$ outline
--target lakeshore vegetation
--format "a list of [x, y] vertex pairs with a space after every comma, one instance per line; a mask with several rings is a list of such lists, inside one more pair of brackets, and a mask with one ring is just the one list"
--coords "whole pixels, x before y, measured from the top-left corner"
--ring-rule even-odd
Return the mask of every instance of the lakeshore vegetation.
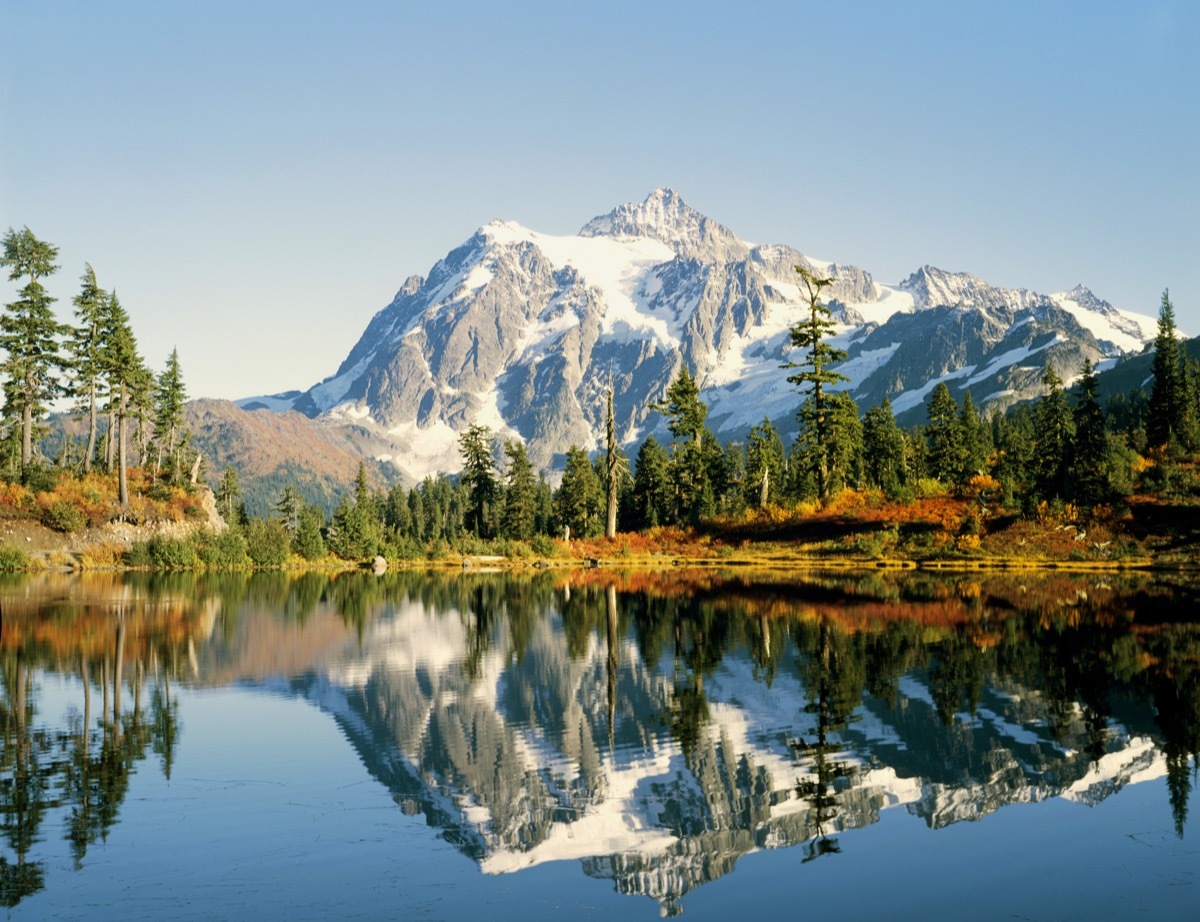
[[[1099, 399], [1096, 369], [1087, 360], [1075, 371], [1046, 367], [1040, 399], [981, 416], [967, 390], [959, 402], [943, 381], [931, 389], [925, 425], [902, 429], [887, 400], [864, 411], [852, 399], [836, 366], [847, 356], [830, 344], [835, 325], [821, 294], [831, 281], [796, 267], [807, 308], [790, 332], [794, 360], [780, 367], [797, 389], [797, 437], [789, 447], [769, 417], [751, 428], [743, 441], [721, 443], [706, 424], [707, 408], [686, 362], [653, 409], [664, 416], [668, 443], [647, 436], [630, 458], [621, 448], [609, 401], [605, 446], [593, 457], [582, 445], [569, 448], [557, 488], [534, 472], [523, 443], [474, 424], [460, 435], [461, 474], [431, 476], [414, 486], [373, 484], [361, 464], [353, 487], [332, 509], [311, 501], [294, 485], [283, 485], [267, 516], [247, 516], [235, 468], [210, 473], [183, 424], [186, 390], [177, 352], [155, 374], [141, 357], [128, 313], [87, 265], [73, 298], [74, 324], [58, 322], [44, 281], [56, 272], [57, 249], [24, 228], [3, 235], [3, 264], [22, 287], [0, 316], [0, 380], [5, 398], [0, 424], [0, 523], [37, 522], [63, 536], [63, 551], [35, 559], [15, 541], [0, 544], [0, 569], [44, 565], [209, 568], [354, 565], [375, 558], [433, 562], [493, 555], [509, 561], [607, 559], [638, 563], [678, 557], [768, 564], [775, 560], [952, 561], [1194, 562], [1200, 501], [1200, 371], [1182, 347], [1167, 291], [1161, 297], [1151, 387]], [[70, 412], [49, 424], [54, 402], [69, 401]], [[100, 533], [87, 543], [67, 541], [83, 533]], [[117, 524], [135, 531], [109, 534]]]

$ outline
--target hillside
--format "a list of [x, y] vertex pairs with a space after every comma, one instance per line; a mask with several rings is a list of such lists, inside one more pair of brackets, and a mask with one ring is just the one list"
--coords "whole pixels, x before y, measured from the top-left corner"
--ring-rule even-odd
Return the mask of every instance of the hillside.
[[343, 494], [351, 490], [360, 462], [367, 463], [369, 477], [381, 487], [393, 480], [395, 474], [364, 455], [353, 428], [336, 426], [293, 412], [280, 413], [244, 409], [229, 401], [202, 399], [187, 404], [185, 424], [193, 434], [192, 444], [204, 454], [209, 482], [215, 485], [226, 466], [232, 466], [238, 475], [243, 499], [250, 515], [262, 517], [270, 512], [284, 487], [292, 484], [307, 501], [331, 510]]

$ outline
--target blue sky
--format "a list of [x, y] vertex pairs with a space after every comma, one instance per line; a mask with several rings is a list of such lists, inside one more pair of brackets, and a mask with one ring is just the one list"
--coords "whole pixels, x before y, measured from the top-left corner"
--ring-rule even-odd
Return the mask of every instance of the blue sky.
[[[665, 185], [749, 241], [790, 244], [814, 256], [858, 265], [893, 284], [925, 263], [978, 275], [993, 284], [1054, 293], [1084, 283], [1115, 306], [1154, 315], [1168, 286], [1182, 329], [1200, 334], [1200, 3], [1183, 0], [1128, 2], [573, 3], [197, 2], [0, 2], [0, 229], [25, 225], [60, 248], [61, 270], [48, 284], [66, 320], [85, 260], [122, 298], [147, 359], [157, 369], [177, 346], [191, 395], [233, 398], [308, 386], [334, 372], [369, 321], [410, 274], [420, 273], [494, 217], [550, 233], [573, 233], [589, 219]], [[10, 301], [17, 286], [0, 279], [0, 299]]]

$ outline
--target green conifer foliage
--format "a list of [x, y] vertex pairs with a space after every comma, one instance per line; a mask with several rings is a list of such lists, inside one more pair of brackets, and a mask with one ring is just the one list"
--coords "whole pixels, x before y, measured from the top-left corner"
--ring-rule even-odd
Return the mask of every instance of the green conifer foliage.
[[882, 489], [888, 498], [895, 498], [907, 481], [905, 465], [905, 443], [903, 435], [896, 424], [890, 402], [886, 397], [881, 404], [870, 409], [863, 419], [863, 444], [864, 478], [868, 484]]
[[632, 501], [634, 524], [637, 528], [649, 528], [666, 524], [670, 521], [673, 490], [670, 479], [668, 454], [652, 436], [648, 436], [640, 448], [636, 459]]
[[571, 537], [594, 537], [602, 532], [603, 488], [588, 457], [587, 452], [577, 446], [571, 446], [567, 452], [563, 478], [555, 497], [555, 514], [560, 527], [569, 528]]
[[521, 441], [507, 440], [503, 446], [507, 467], [505, 478], [504, 505], [500, 530], [503, 537], [527, 541], [533, 537], [537, 515], [537, 482], [524, 445]]
[[497, 501], [499, 490], [493, 457], [494, 447], [490, 431], [486, 426], [473, 424], [459, 436], [459, 451], [463, 464], [460, 482], [465, 494], [464, 525], [468, 531], [482, 538], [493, 537], [495, 518], [499, 513]]
[[9, 228], [3, 239], [4, 255], [0, 263], [10, 269], [9, 280], [27, 279], [16, 301], [8, 303], [0, 317], [0, 345], [7, 353], [0, 370], [4, 374], [5, 412], [21, 430], [21, 471], [23, 476], [32, 462], [36, 421], [45, 414], [48, 402], [64, 391], [59, 376], [65, 363], [60, 351], [59, 340], [68, 330], [56, 320], [51, 304], [56, 300], [47, 293], [40, 280], [56, 271], [57, 247], [40, 240], [26, 227], [19, 232]]
[[1047, 366], [1042, 380], [1048, 392], [1039, 400], [1035, 411], [1034, 424], [1035, 451], [1034, 456], [1035, 495], [1042, 499], [1067, 498], [1067, 476], [1074, 433], [1074, 421], [1063, 386], [1062, 380], [1052, 366]]
[[[851, 447], [844, 439], [854, 431], [847, 416], [846, 394], [832, 401], [825, 388], [850, 379], [831, 370], [830, 366], [847, 358], [847, 353], [828, 344], [835, 328], [830, 310], [821, 300], [823, 290], [833, 284], [834, 279], [818, 277], [802, 266], [796, 265], [795, 270], [800, 276], [803, 289], [802, 296], [808, 306], [808, 316], [790, 328], [790, 346], [803, 350], [803, 361], [788, 363], [782, 367], [803, 369], [787, 377], [789, 382], [797, 385], [805, 397], [799, 413], [801, 432], [796, 444], [800, 452], [797, 461], [813, 480], [817, 498], [823, 501], [846, 481], [845, 458]], [[852, 410], [857, 420], [857, 407]]]
[[925, 431], [928, 448], [927, 464], [929, 473], [944, 484], [952, 485], [958, 482], [963, 467], [964, 453], [961, 418], [958, 405], [945, 382], [939, 382], [933, 390], [927, 410], [928, 424]]

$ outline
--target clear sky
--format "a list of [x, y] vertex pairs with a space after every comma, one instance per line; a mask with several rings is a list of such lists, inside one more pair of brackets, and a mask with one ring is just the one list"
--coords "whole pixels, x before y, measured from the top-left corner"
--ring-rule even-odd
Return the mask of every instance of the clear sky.
[[[25, 226], [60, 248], [61, 269], [48, 285], [65, 320], [85, 262], [122, 298], [148, 361], [157, 370], [177, 346], [190, 395], [234, 398], [309, 386], [333, 373], [373, 316], [411, 274], [420, 274], [493, 217], [549, 233], [573, 233], [592, 217], [665, 185], [748, 241], [790, 244], [816, 257], [860, 265], [883, 283], [896, 283], [925, 263], [978, 275], [993, 284], [1056, 293], [1082, 282], [1116, 306], [1156, 316], [1162, 290], [1169, 287], [1181, 329], [1200, 334], [1200, 1], [1176, 0], [1113, 2], [624, 2], [464, 3], [338, 2], [0, 0], [0, 229]], [[0, 277], [2, 303], [17, 289]]]

